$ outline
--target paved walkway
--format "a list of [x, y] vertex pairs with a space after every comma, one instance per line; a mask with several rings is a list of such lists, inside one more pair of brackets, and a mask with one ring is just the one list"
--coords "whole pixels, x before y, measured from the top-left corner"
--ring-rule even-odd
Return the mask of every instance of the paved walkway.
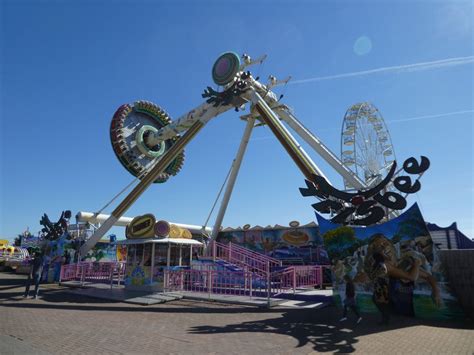
[[277, 307], [270, 309], [186, 300], [148, 306], [112, 302], [66, 293], [64, 289], [56, 285], [43, 286], [39, 300], [22, 299], [24, 277], [0, 272], [0, 354], [98, 354], [115, 354], [119, 353], [150, 354], [305, 354], [316, 352], [335, 353], [388, 354], [474, 354], [474, 324], [468, 323], [430, 322], [394, 316], [390, 325], [382, 328], [375, 325], [377, 318], [373, 315], [365, 315], [362, 323], [356, 326], [353, 318], [343, 323], [339, 323], [340, 311], [334, 307], [297, 309]]
[[309, 308], [323, 307], [332, 303], [332, 291], [316, 289], [311, 290], [305, 289], [297, 289], [296, 293], [291, 292], [278, 294], [277, 298], [272, 298], [253, 296], [252, 297], [239, 295], [225, 294], [219, 294], [184, 291], [170, 292], [162, 293], [158, 292], [136, 291], [126, 290], [123, 285], [111, 287], [109, 284], [91, 283], [82, 284], [79, 282], [71, 281], [61, 283], [68, 287], [65, 292], [92, 298], [97, 298], [112, 301], [144, 305], [149, 305], [168, 302], [183, 298], [187, 299], [203, 301], [215, 301], [215, 302], [268, 308], [278, 306], [282, 307]]

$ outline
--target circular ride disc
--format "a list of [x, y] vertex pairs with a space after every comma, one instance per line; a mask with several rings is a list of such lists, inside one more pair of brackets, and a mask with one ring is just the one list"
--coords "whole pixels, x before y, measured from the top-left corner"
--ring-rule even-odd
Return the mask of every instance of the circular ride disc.
[[173, 224], [170, 224], [169, 238], [180, 238], [182, 233], [182, 229], [179, 227]]
[[165, 237], [170, 233], [170, 225], [167, 221], [161, 220], [157, 222], [156, 223], [154, 227], [155, 234], [156, 236]]
[[239, 56], [233, 52], [226, 52], [219, 57], [214, 64], [212, 70], [212, 77], [215, 83], [219, 85], [223, 86], [231, 82], [239, 71], [241, 65]]
[[[167, 113], [158, 106], [150, 102], [144, 101], [138, 101], [133, 104], [125, 104], [119, 107], [113, 116], [110, 128], [110, 136], [113, 149], [118, 159], [127, 170], [134, 176], [139, 176], [150, 169], [154, 164], [157, 158], [161, 157], [174, 143], [180, 137], [178, 136], [162, 142], [152, 147], [147, 144], [146, 137], [153, 132], [157, 132], [161, 128], [172, 122]], [[169, 177], [178, 173], [182, 166], [184, 161], [184, 149], [167, 167], [158, 177], [154, 182], [159, 183], [165, 182]]]

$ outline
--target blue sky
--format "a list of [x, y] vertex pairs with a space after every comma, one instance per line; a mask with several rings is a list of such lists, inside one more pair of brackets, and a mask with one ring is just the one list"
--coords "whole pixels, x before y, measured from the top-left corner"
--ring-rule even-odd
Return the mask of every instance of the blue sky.
[[[62, 210], [97, 211], [133, 179], [116, 159], [109, 140], [109, 125], [113, 114], [120, 105], [142, 99], [155, 102], [176, 118], [203, 102], [201, 94], [206, 86], [212, 84], [211, 69], [216, 58], [224, 51], [268, 56], [264, 65], [251, 68], [254, 74], [264, 78], [271, 74], [281, 78], [292, 75], [294, 82], [274, 91], [285, 94], [283, 101], [294, 109], [298, 118], [334, 152], [340, 154], [340, 129], [345, 111], [355, 102], [370, 101], [380, 110], [387, 123], [399, 162], [411, 156], [427, 155], [433, 164], [422, 180], [422, 189], [409, 202], [418, 202], [426, 220], [444, 227], [456, 221], [463, 232], [473, 238], [473, 42], [473, 7], [471, 1], [225, 1], [2, 1], [1, 9], [0, 237], [12, 238], [29, 227], [32, 232], [40, 230], [39, 219], [45, 212], [55, 221]], [[131, 216], [150, 212], [160, 219], [193, 224], [204, 223], [237, 149], [245, 126], [236, 112], [228, 112], [210, 122], [186, 150], [186, 161], [182, 171], [165, 184], [152, 186], [125, 215]], [[306, 223], [315, 219], [310, 199], [301, 197], [297, 188], [304, 186], [303, 176], [266, 127], [255, 128], [224, 222], [224, 226], [284, 224], [294, 219]], [[450, 65], [428, 65], [342, 76], [346, 74], [461, 57], [468, 58]], [[315, 152], [311, 157], [340, 189], [343, 181]]]

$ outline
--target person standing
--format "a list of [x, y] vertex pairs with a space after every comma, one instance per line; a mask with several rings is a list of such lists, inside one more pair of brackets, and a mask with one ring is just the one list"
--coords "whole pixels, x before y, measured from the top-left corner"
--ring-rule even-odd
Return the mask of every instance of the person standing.
[[390, 316], [389, 315], [390, 310], [389, 287], [389, 278], [387, 268], [385, 264], [385, 259], [382, 253], [378, 252], [373, 254], [373, 258], [374, 262], [372, 268], [372, 273], [371, 278], [373, 281], [374, 291], [372, 299], [382, 316], [382, 319], [379, 325], [388, 325]]
[[24, 297], [28, 297], [31, 283], [33, 279], [35, 286], [35, 290], [33, 298], [36, 300], [39, 292], [39, 286], [43, 270], [44, 259], [42, 254], [40, 252], [36, 252], [33, 259], [28, 277], [26, 285]]
[[341, 322], [347, 320], [347, 314], [348, 308], [350, 308], [358, 318], [356, 323], [358, 324], [361, 322], [362, 318], [359, 313], [356, 306], [355, 291], [355, 287], [352, 280], [349, 275], [344, 275], [344, 279], [346, 283], [345, 292], [346, 297], [344, 301], [344, 307], [343, 316], [340, 320]]

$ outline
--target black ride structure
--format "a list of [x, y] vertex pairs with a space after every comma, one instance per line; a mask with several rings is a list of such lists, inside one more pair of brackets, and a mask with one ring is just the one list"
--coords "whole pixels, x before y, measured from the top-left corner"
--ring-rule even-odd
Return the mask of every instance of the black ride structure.
[[[406, 196], [418, 192], [421, 188], [420, 178], [423, 174], [430, 166], [430, 161], [426, 156], [421, 156], [420, 162], [412, 156], [404, 161], [402, 170], [409, 175], [418, 175], [413, 183], [411, 176], [396, 176], [397, 162], [393, 162], [389, 172], [385, 178], [374, 187], [353, 193], [339, 190], [329, 184], [325, 178], [317, 175], [312, 175], [311, 180], [305, 179], [306, 188], [300, 188], [301, 194], [305, 197], [311, 196], [316, 197], [322, 201], [311, 205], [318, 212], [332, 215], [330, 221], [337, 224], [350, 225], [370, 226], [379, 222], [388, 217], [390, 212], [394, 210], [398, 211], [404, 209], [407, 205]], [[390, 186], [399, 191], [388, 191]], [[401, 193], [406, 194], [403, 197]]]

